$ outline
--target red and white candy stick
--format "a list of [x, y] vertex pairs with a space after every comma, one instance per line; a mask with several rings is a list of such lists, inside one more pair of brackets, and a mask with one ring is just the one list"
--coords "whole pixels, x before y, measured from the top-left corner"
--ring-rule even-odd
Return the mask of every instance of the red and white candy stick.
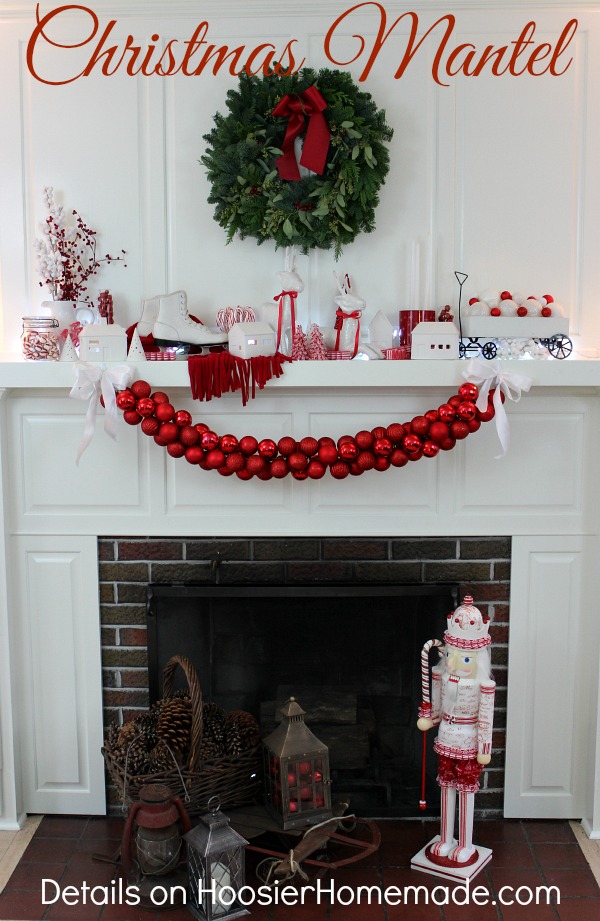
[[[432, 709], [431, 704], [430, 677], [429, 664], [429, 653], [432, 647], [440, 648], [444, 646], [441, 640], [435, 639], [431, 639], [423, 645], [421, 655], [421, 670], [422, 702], [418, 712], [419, 717], [430, 718]], [[419, 802], [419, 807], [422, 811], [426, 809], [426, 797], [425, 793], [426, 781], [426, 731], [422, 732], [422, 758], [421, 781], [421, 798]]]

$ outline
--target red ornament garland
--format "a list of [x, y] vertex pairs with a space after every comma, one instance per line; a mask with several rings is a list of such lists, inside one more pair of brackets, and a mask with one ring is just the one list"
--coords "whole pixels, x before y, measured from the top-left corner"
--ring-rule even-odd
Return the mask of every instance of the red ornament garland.
[[228, 476], [235, 475], [242, 480], [282, 478], [290, 473], [296, 480], [321, 479], [328, 470], [336, 480], [359, 475], [368, 470], [384, 471], [392, 467], [402, 467], [423, 457], [435, 457], [440, 450], [447, 451], [455, 447], [456, 443], [479, 429], [482, 422], [490, 421], [496, 415], [492, 402], [494, 391], [490, 391], [487, 409], [481, 412], [475, 404], [480, 392], [475, 384], [466, 382], [442, 405], [408, 421], [361, 431], [354, 436], [343, 435], [337, 441], [327, 436], [317, 439], [309, 435], [298, 441], [287, 435], [278, 440], [264, 439], [259, 442], [254, 436], [246, 435], [239, 439], [230, 433], [220, 436], [203, 423], [192, 424], [191, 414], [185, 410], [176, 411], [164, 392], [152, 392], [148, 383], [141, 379], [117, 394], [116, 402], [128, 424], [138, 425], [173, 457], [184, 457], [190, 464]]

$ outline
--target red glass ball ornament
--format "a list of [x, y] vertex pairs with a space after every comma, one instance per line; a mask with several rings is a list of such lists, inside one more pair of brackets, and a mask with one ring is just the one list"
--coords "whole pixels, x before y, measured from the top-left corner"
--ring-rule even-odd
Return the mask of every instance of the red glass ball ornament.
[[495, 307], [490, 310], [490, 315], [496, 317], [501, 316], [501, 311], [499, 307]]
[[455, 419], [456, 413], [454, 407], [447, 403], [441, 405], [438, 409], [438, 413], [440, 421], [446, 423], [450, 423]]
[[374, 440], [386, 437], [387, 433], [386, 429], [380, 426], [372, 429], [371, 433]]
[[175, 441], [167, 444], [167, 451], [169, 455], [175, 458], [179, 458], [185, 455], [186, 447], [179, 441]]
[[155, 410], [156, 404], [152, 399], [148, 397], [144, 397], [137, 400], [135, 408], [140, 415], [144, 417], [148, 417], [152, 416]]
[[423, 456], [423, 452], [422, 447], [419, 451], [409, 454], [408, 457], [409, 461], [414, 462], [420, 460]]
[[225, 464], [225, 455], [220, 449], [216, 448], [215, 449], [209, 450], [206, 456], [206, 463], [210, 469], [217, 469]]
[[317, 455], [320, 462], [327, 466], [335, 463], [338, 458], [338, 452], [335, 445], [325, 444], [320, 447]]
[[477, 417], [473, 419], [468, 421], [467, 423], [470, 433], [476, 432], [481, 426], [481, 423]]
[[243, 455], [238, 451], [227, 455], [225, 462], [226, 467], [234, 472], [241, 469], [245, 466], [245, 459]]
[[267, 463], [264, 457], [257, 455], [253, 455], [248, 457], [246, 461], [246, 469], [254, 475], [260, 472], [265, 469]]
[[253, 474], [249, 472], [246, 468], [243, 468], [237, 471], [236, 471], [235, 475], [241, 480], [247, 481], [253, 478]]
[[364, 470], [356, 461], [352, 461], [349, 465], [349, 471], [351, 476], [359, 476], [363, 474]]
[[258, 448], [258, 443], [257, 439], [253, 436], [243, 436], [239, 441], [239, 447], [242, 453], [248, 455], [252, 454], [256, 452]]
[[547, 318], [552, 316], [552, 309], [548, 306], [544, 306], [542, 309], [541, 313], [542, 317], [543, 317]]
[[[492, 403], [496, 391], [496, 387], [495, 389], [490, 390], [488, 397], [488, 403]], [[500, 393], [500, 397], [502, 404], [504, 404], [506, 398], [504, 393], [501, 389]]]
[[438, 411], [433, 409], [427, 411], [424, 415], [430, 424], [435, 423], [438, 419]]
[[432, 440], [438, 443], [449, 436], [450, 432], [449, 426], [447, 423], [440, 421], [436, 421], [430, 426], [429, 435]]
[[331, 475], [336, 479], [342, 479], [346, 478], [349, 474], [349, 468], [347, 464], [343, 461], [338, 461], [333, 463], [330, 469]]
[[179, 427], [173, 422], [164, 422], [160, 427], [158, 434], [162, 441], [169, 443], [179, 440]]
[[212, 468], [209, 468], [206, 462], [206, 457], [204, 454], [203, 456], [198, 462], [198, 464], [202, 470], [206, 470], [207, 471], [211, 469]]
[[238, 446], [238, 439], [234, 435], [226, 434], [221, 436], [219, 444], [221, 449], [225, 454], [229, 454], [237, 450]]
[[358, 457], [359, 451], [358, 447], [353, 440], [349, 440], [340, 445], [338, 451], [340, 458], [345, 461], [352, 462]]
[[187, 447], [197, 444], [200, 439], [200, 434], [194, 426], [186, 426], [180, 429], [179, 438], [181, 443]]
[[344, 444], [354, 442], [354, 439], [349, 435], [343, 435], [338, 439], [337, 444], [338, 450]]
[[215, 450], [219, 444], [219, 436], [214, 432], [209, 430], [202, 433], [200, 439], [200, 443], [202, 447], [205, 451]]
[[435, 442], [430, 440], [426, 440], [423, 445], [423, 452], [424, 456], [431, 458], [437, 456], [441, 447]]
[[456, 439], [450, 436], [449, 437], [440, 442], [440, 449], [446, 451], [452, 450], [456, 444]]
[[284, 458], [275, 458], [271, 463], [271, 471], [274, 477], [279, 479], [284, 477], [288, 474], [289, 470], [287, 463]]
[[160, 433], [158, 433], [154, 435], [154, 440], [156, 444], [162, 447], [167, 447], [165, 446], [169, 443], [165, 441], [160, 437]]
[[414, 434], [406, 435], [403, 441], [403, 446], [406, 452], [410, 455], [416, 453], [421, 450], [422, 446], [422, 442], [418, 436]]
[[200, 435], [204, 432], [209, 430], [209, 426], [207, 424], [203, 423], [197, 423], [193, 426], [198, 432]]
[[461, 397], [457, 394], [449, 398], [448, 403], [451, 406], [456, 410], [462, 401]]
[[154, 415], [158, 418], [160, 422], [169, 422], [175, 417], [175, 408], [168, 402], [166, 403], [160, 403], [156, 405], [155, 411]]
[[375, 454], [380, 457], [387, 457], [391, 454], [393, 447], [392, 441], [388, 437], [384, 437], [376, 440], [373, 446], [373, 450]]
[[520, 317], [526, 317], [528, 313], [527, 307], [523, 305], [522, 305], [518, 307], [517, 311], [517, 315]]
[[328, 436], [323, 436], [318, 439], [318, 444], [319, 448], [324, 445], [334, 445], [336, 444], [333, 438], [332, 438]]
[[134, 409], [137, 401], [133, 393], [129, 390], [124, 390], [116, 395], [116, 404], [119, 409], [123, 411]]
[[404, 466], [408, 463], [409, 458], [407, 454], [399, 448], [395, 448], [392, 452], [389, 459], [392, 466], [400, 468]]
[[389, 458], [381, 456], [377, 456], [375, 462], [374, 469], [379, 472], [386, 471], [391, 466]]
[[136, 410], [126, 410], [123, 415], [125, 422], [130, 425], [138, 425], [142, 420], [142, 416], [138, 414]]
[[430, 423], [424, 415], [414, 417], [411, 421], [411, 432], [417, 435], [424, 435], [428, 432]]
[[184, 410], [176, 411], [174, 419], [176, 424], [181, 428], [185, 426], [190, 426], [192, 422], [192, 416], [188, 411]]
[[153, 417], [144, 418], [141, 425], [141, 429], [143, 433], [149, 436], [154, 436], [159, 430], [161, 424], [157, 419]]
[[374, 439], [371, 431], [361, 430], [356, 435], [354, 440], [360, 450], [368, 450], [372, 446]]
[[152, 394], [152, 399], [157, 403], [170, 403], [169, 398], [167, 394], [163, 392], [159, 391]]
[[554, 299], [552, 295], [548, 294], [544, 294], [543, 296], [547, 303], [553, 303], [554, 301]]
[[326, 469], [325, 465], [318, 460], [313, 459], [309, 463], [307, 471], [310, 478], [315, 479], [320, 479], [325, 475]]
[[386, 429], [386, 437], [394, 443], [399, 443], [402, 439], [406, 433], [404, 427], [399, 423], [391, 423]]
[[227, 477], [232, 476], [234, 472], [225, 466], [217, 468], [217, 473], [222, 476]]
[[270, 459], [276, 456], [277, 452], [277, 445], [274, 440], [268, 439], [263, 439], [258, 445], [258, 452], [261, 457], [264, 458]]
[[292, 475], [294, 479], [303, 481], [307, 479], [308, 475], [307, 470], [293, 470]]
[[133, 383], [130, 388], [136, 399], [145, 398], [150, 396], [151, 392], [151, 387], [146, 381], [142, 380], [138, 380]]
[[451, 425], [451, 434], [453, 438], [457, 440], [461, 440], [467, 437], [469, 433], [469, 429], [467, 423], [463, 421], [459, 420], [455, 420]]
[[300, 451], [308, 457], [310, 457], [316, 454], [319, 446], [318, 441], [314, 438], [310, 436], [305, 436], [300, 442]]
[[289, 436], [285, 436], [279, 440], [277, 446], [280, 454], [284, 457], [291, 455], [297, 448], [296, 442], [293, 438]]
[[474, 305], [472, 304], [478, 303], [478, 298], [476, 297], [471, 297], [469, 300], [469, 306]]
[[289, 812], [291, 813], [295, 813], [297, 812], [299, 807], [297, 802], [294, 800], [290, 800], [289, 805]]
[[308, 466], [308, 457], [300, 451], [296, 451], [289, 455], [287, 460], [290, 470], [294, 472], [305, 471]]
[[507, 291], [503, 291], [500, 296], [501, 300], [505, 300], [512, 299], [511, 293]]
[[486, 410], [482, 411], [478, 410], [476, 418], [481, 422], [486, 422], [490, 421], [494, 418], [495, 414], [495, 409], [492, 403], [488, 403]]
[[257, 477], [263, 481], [267, 481], [273, 478], [273, 475], [271, 469], [270, 463], [267, 461], [264, 469], [258, 472]]
[[369, 470], [374, 468], [375, 464], [375, 455], [370, 451], [365, 450], [360, 452], [357, 458], [357, 464], [364, 470]]
[[477, 398], [479, 394], [479, 389], [477, 385], [471, 382], [466, 382], [459, 387], [458, 394], [463, 400], [474, 402]]
[[474, 403], [469, 401], [464, 401], [458, 406], [457, 415], [460, 420], [468, 422], [476, 417], [477, 413], [477, 409]]
[[204, 453], [202, 449], [199, 445], [195, 445], [186, 448], [185, 455], [186, 460], [191, 464], [199, 464], [204, 458]]

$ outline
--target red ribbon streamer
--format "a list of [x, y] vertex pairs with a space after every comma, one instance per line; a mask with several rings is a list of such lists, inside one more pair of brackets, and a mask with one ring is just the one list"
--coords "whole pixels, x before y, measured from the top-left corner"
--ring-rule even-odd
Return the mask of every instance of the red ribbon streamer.
[[287, 94], [273, 110], [272, 114], [277, 117], [285, 117], [289, 119], [282, 147], [283, 154], [276, 161], [279, 175], [282, 180], [299, 181], [301, 178], [294, 150], [294, 141], [303, 131], [307, 117], [308, 123], [300, 162], [302, 166], [320, 175], [324, 172], [330, 139], [330, 131], [326, 120], [322, 113], [328, 106], [317, 88], [313, 85], [300, 94]]
[[291, 342], [293, 342], [296, 331], [295, 310], [295, 302], [299, 292], [293, 291], [283, 291], [273, 297], [273, 299], [279, 302], [278, 307], [278, 320], [276, 346], [276, 350], [279, 352], [283, 330], [283, 306], [285, 297], [289, 295], [290, 301], [291, 329]]
[[344, 319], [354, 319], [358, 320], [356, 328], [354, 347], [352, 358], [357, 354], [360, 334], [360, 323], [361, 311], [344, 312], [339, 306], [336, 311], [336, 319], [334, 327], [337, 330], [335, 346], [336, 351], [339, 349], [340, 337], [342, 327]]
[[194, 399], [209, 401], [214, 397], [219, 397], [226, 392], [242, 391], [242, 402], [245, 407], [250, 398], [254, 398], [257, 389], [263, 389], [266, 383], [273, 377], [279, 378], [283, 372], [283, 364], [291, 359], [279, 353], [272, 356], [255, 356], [249, 359], [241, 358], [225, 351], [189, 357], [188, 364], [191, 392]]

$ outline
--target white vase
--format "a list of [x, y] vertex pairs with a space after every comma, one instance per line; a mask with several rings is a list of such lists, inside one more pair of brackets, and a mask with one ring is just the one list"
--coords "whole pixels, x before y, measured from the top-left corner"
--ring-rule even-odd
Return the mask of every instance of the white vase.
[[59, 333], [67, 329], [70, 325], [76, 321], [76, 310], [78, 307], [89, 306], [83, 302], [67, 300], [52, 300], [42, 302], [41, 307], [41, 316], [54, 316], [59, 322]]

